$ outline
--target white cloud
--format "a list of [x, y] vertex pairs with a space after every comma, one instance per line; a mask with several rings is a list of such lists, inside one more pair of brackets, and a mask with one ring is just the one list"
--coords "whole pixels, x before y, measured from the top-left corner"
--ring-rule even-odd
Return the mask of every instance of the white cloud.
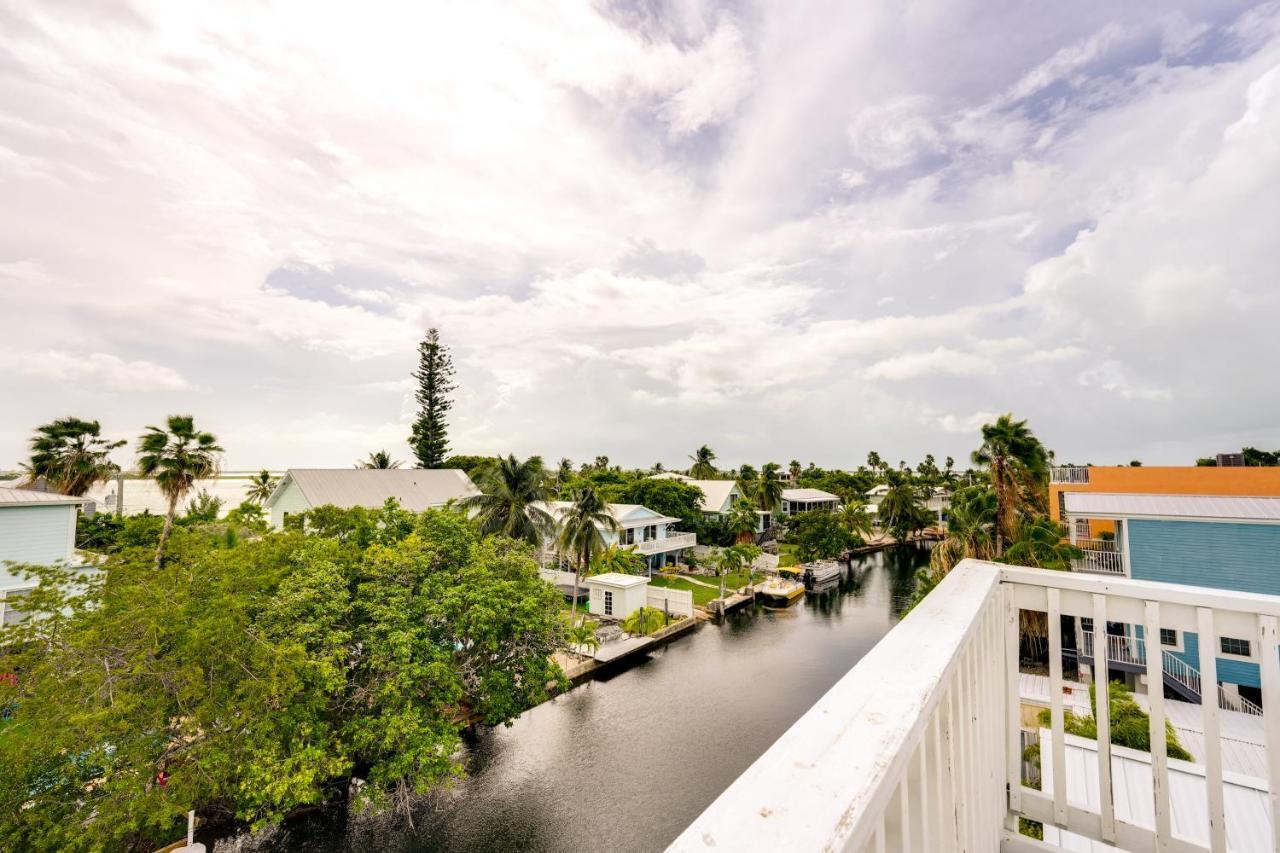
[[108, 391], [139, 394], [152, 392], [185, 390], [192, 387], [181, 374], [169, 367], [142, 360], [127, 361], [108, 353], [77, 353], [51, 349], [38, 352], [19, 352], [11, 351], [0, 356], [17, 373], [25, 376], [56, 383], [69, 391]]
[[[978, 5], [847, 4], [617, 8], [590, 4], [324, 7], [282, 0], [235, 12], [217, 5], [140, 4], [134, 18], [87, 6], [21, 7], [0, 48], [0, 208], [11, 225], [0, 236], [0, 315], [14, 370], [0, 376], [0, 392], [34, 423], [82, 404], [131, 435], [161, 405], [204, 413], [246, 463], [348, 464], [384, 441], [401, 457], [416, 339], [432, 324], [454, 345], [460, 384], [454, 427], [456, 449], [676, 461], [703, 440], [744, 461], [794, 455], [832, 464], [859, 460], [872, 445], [891, 457], [967, 452], [982, 419], [1013, 408], [1072, 456], [1145, 456], [1145, 447], [1182, 462], [1241, 435], [1265, 435], [1280, 422], [1280, 405], [1257, 393], [1278, 353], [1275, 222], [1280, 221], [1280, 10], [1263, 5], [1238, 18], [1226, 7], [989, 8]], [[0, 468], [22, 453], [22, 429], [0, 430]]]

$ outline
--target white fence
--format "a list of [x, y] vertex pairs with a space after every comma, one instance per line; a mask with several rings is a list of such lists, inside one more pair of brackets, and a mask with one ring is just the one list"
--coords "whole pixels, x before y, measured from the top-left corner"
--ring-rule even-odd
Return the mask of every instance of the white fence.
[[542, 567], [539, 571], [539, 575], [542, 579], [558, 586], [562, 585], [573, 586], [576, 576], [574, 572], [555, 570]]
[[[1161, 628], [1199, 633], [1199, 670], [1206, 684], [1215, 684], [1218, 636], [1251, 638], [1261, 670], [1269, 790], [1280, 790], [1280, 598], [1114, 578], [1014, 568], [965, 560], [730, 787], [671, 845], [673, 850], [1037, 851], [1057, 848], [1018, 835], [1019, 817], [1044, 823], [1046, 839], [1060, 839], [1062, 830], [1091, 839], [1134, 851], [1227, 851], [1228, 819], [1232, 819], [1232, 850], [1280, 849], [1271, 829], [1280, 824], [1280, 794], [1257, 793], [1247, 814], [1225, 808], [1220, 710], [1217, 702], [1202, 703], [1204, 745], [1194, 767], [1204, 784], [1191, 791], [1183, 783], [1188, 765], [1178, 761], [1179, 784], [1171, 787], [1162, 690], [1149, 692], [1151, 754], [1141, 774], [1117, 747], [1114, 766], [1128, 768], [1114, 777], [1106, 667], [1094, 667], [1098, 712], [1094, 760], [1068, 762], [1064, 718], [1061, 616], [1090, 617], [1096, 626], [1115, 621], [1144, 626], [1144, 637], [1158, 644]], [[1019, 678], [1020, 611], [1039, 613], [1048, 633], [1050, 726], [1043, 746], [1044, 791], [1024, 786]], [[1148, 684], [1162, 684], [1162, 654], [1141, 654]]]
[[692, 591], [651, 586], [647, 587], [646, 606], [660, 610], [675, 615], [690, 617], [694, 616], [694, 605]]
[[1056, 466], [1051, 469], [1051, 483], [1060, 484], [1089, 484], [1089, 468], [1084, 466]]

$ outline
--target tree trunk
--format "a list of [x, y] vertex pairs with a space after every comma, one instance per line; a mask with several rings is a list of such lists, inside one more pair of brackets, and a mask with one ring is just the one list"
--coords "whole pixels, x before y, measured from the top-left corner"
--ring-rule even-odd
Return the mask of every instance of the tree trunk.
[[169, 503], [164, 525], [158, 542], [155, 556], [154, 567], [156, 570], [160, 570], [163, 554], [168, 540], [171, 534], [178, 498], [176, 494], [170, 497]]
[[575, 581], [573, 589], [573, 597], [571, 603], [571, 625], [576, 621], [576, 610], [578, 601], [579, 587], [582, 574], [582, 561], [580, 560], [575, 563]]
[[1007, 503], [1006, 486], [1004, 472], [1004, 460], [1002, 456], [997, 455], [994, 461], [995, 490], [997, 506], [995, 529], [995, 543], [996, 557], [1002, 556], [1004, 549], [1004, 536], [1006, 519]]

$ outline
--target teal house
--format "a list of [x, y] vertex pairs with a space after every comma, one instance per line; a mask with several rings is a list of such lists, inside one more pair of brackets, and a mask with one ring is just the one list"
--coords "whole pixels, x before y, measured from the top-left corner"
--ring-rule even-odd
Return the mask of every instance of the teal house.
[[[1085, 493], [1067, 493], [1064, 498], [1072, 539], [1085, 553], [1074, 565], [1077, 571], [1117, 575], [1134, 579], [1280, 596], [1280, 498], [1266, 497]], [[1254, 712], [1261, 706], [1260, 677], [1254, 641], [1249, 637], [1218, 636], [1213, 638], [1221, 702], [1225, 708]], [[1161, 650], [1165, 660], [1165, 684], [1173, 695], [1198, 701], [1200, 645], [1205, 640], [1193, 632], [1161, 630]], [[1126, 661], [1126, 637], [1142, 638], [1141, 626], [1108, 623], [1111, 669], [1137, 673], [1136, 661]], [[1114, 539], [1090, 540], [1083, 538], [1091, 521], [1104, 520], [1114, 522]], [[1092, 663], [1092, 624], [1082, 619], [1079, 647], [1082, 659]]]

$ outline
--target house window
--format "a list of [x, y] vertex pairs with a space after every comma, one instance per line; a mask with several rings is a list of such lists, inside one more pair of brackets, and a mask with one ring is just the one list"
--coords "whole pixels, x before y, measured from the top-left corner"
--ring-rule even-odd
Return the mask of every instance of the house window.
[[1243, 657], [1251, 657], [1251, 643], [1247, 640], [1228, 637], [1220, 637], [1221, 651], [1224, 654], [1233, 655]]
[[627, 545], [634, 544], [635, 538], [634, 539], [635, 529], [633, 528], [626, 528], [619, 532], [619, 536], [620, 544]]
[[23, 620], [26, 614], [19, 608], [22, 598], [26, 597], [26, 592], [9, 591], [5, 597], [0, 597], [0, 625], [13, 625]]
[[1081, 617], [1081, 630], [1085, 632], [1092, 632], [1093, 628], [1093, 619], [1086, 617]]
[[613, 612], [613, 592], [609, 590], [605, 590], [603, 593], [604, 597], [604, 615], [608, 616], [612, 616]]
[[657, 538], [657, 524], [653, 525], [649, 525], [644, 528], [644, 541], [651, 541]]
[[1177, 631], [1172, 629], [1162, 629], [1160, 631], [1160, 641], [1162, 646], [1176, 647], [1178, 643], [1177, 638]]

